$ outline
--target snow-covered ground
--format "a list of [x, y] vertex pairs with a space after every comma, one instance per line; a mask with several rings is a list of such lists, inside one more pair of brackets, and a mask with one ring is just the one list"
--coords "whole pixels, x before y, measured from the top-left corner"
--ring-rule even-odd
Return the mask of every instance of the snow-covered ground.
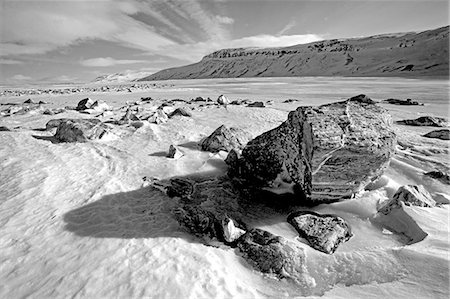
[[[404, 207], [405, 211], [414, 221], [403, 225], [416, 225], [428, 235], [423, 241], [408, 246], [402, 237], [385, 229], [373, 219], [378, 203], [392, 196], [399, 186], [406, 184], [423, 184], [436, 200], [450, 199], [450, 188], [439, 181], [423, 176], [424, 172], [435, 170], [450, 172], [449, 142], [420, 136], [435, 128], [395, 126], [401, 145], [379, 184], [348, 201], [315, 207], [315, 211], [340, 215], [350, 223], [354, 236], [332, 255], [321, 253], [300, 242], [306, 252], [308, 270], [316, 282], [316, 288], [307, 291], [289, 281], [279, 280], [256, 271], [231, 249], [206, 246], [179, 226], [170, 213], [175, 202], [161, 193], [142, 186], [142, 177], [157, 177], [161, 179], [198, 173], [216, 177], [226, 171], [223, 155], [199, 151], [195, 144], [222, 124], [245, 128], [255, 136], [277, 126], [286, 119], [287, 113], [300, 105], [316, 105], [341, 100], [363, 93], [375, 100], [390, 98], [410, 98], [423, 102], [426, 106], [400, 106], [380, 104], [391, 111], [394, 120], [417, 117], [422, 115], [449, 116], [449, 86], [447, 81], [388, 78], [259, 78], [171, 81], [175, 87], [135, 93], [107, 93], [32, 97], [49, 102], [48, 107], [72, 106], [86, 96], [104, 101], [116, 108], [148, 96], [157, 99], [190, 99], [199, 96], [217, 98], [221, 93], [232, 99], [273, 100], [274, 104], [262, 109], [231, 105], [226, 108], [195, 108], [192, 117], [176, 117], [161, 125], [150, 124], [137, 129], [124, 127], [104, 140], [73, 144], [53, 144], [47, 138], [51, 133], [35, 130], [44, 127], [49, 119], [65, 117], [93, 117], [73, 111], [53, 116], [32, 113], [26, 115], [0, 118], [0, 125], [18, 129], [12, 132], [0, 132], [0, 298], [64, 298], [68, 297], [83, 298], [272, 298], [310, 296], [337, 298], [449, 298], [449, 205], [432, 208]], [[295, 231], [286, 221], [286, 215], [256, 210], [248, 212], [253, 225], [294, 240], [299, 240]], [[185, 154], [179, 161], [164, 157], [171, 143], [179, 146]], [[0, 103], [21, 103], [29, 97], [3, 97]], [[297, 103], [281, 103], [288, 98], [300, 99]]]

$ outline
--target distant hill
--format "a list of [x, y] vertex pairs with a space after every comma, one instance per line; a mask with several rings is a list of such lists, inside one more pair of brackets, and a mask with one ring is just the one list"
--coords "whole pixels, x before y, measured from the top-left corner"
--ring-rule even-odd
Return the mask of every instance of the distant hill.
[[361, 38], [326, 40], [312, 43], [280, 48], [251, 48], [225, 49], [217, 51], [204, 57], [200, 62], [180, 67], [166, 69], [141, 79], [138, 81], [178, 79], [218, 78], [257, 77], [285, 77], [308, 76], [395, 76], [406, 77], [449, 76], [449, 26], [417, 33], [405, 33], [387, 34]]
[[111, 74], [103, 75], [96, 78], [91, 82], [95, 83], [118, 83], [134, 81], [150, 74], [148, 72], [132, 71], [128, 71], [126, 72], [117, 73]]

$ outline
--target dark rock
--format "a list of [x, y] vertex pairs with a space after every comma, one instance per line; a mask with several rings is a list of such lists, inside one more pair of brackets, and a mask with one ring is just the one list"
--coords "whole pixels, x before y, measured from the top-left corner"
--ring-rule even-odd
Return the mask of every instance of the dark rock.
[[141, 101], [146, 102], [150, 102], [154, 100], [150, 97], [141, 97]]
[[426, 126], [441, 127], [445, 127], [449, 126], [447, 119], [439, 117], [425, 116], [414, 119], [396, 121], [397, 124], [407, 125], [414, 126]]
[[45, 104], [49, 104], [47, 102], [40, 100], [38, 104], [40, 105]]
[[53, 109], [47, 109], [42, 113], [45, 115], [53, 115], [63, 113], [67, 110], [63, 108], [55, 108]]
[[399, 105], [422, 105], [422, 106], [424, 105], [416, 101], [414, 101], [410, 99], [403, 100], [399, 99], [395, 99], [391, 98], [384, 101], [390, 104]]
[[10, 129], [5, 126], [0, 126], [0, 131], [12, 131]]
[[382, 174], [395, 150], [395, 135], [391, 127], [392, 121], [386, 110], [374, 104], [373, 100], [361, 95], [345, 101], [328, 104], [317, 107], [300, 107], [289, 113], [288, 119], [278, 127], [262, 134], [249, 142], [242, 152], [239, 162], [229, 173], [246, 187], [268, 190], [277, 193], [291, 192], [297, 197], [299, 203], [315, 203], [330, 202], [348, 198], [376, 179]]
[[190, 197], [194, 191], [194, 184], [190, 181], [186, 179], [178, 178], [174, 178], [170, 179], [170, 184], [167, 188], [167, 194], [169, 197], [173, 197], [190, 198]]
[[78, 102], [76, 109], [78, 111], [87, 110], [85, 109], [90, 109], [95, 102], [95, 101], [89, 98], [86, 98]]
[[60, 119], [53, 119], [47, 122], [46, 126], [46, 130], [49, 130], [53, 128], [57, 128], [60, 124], [62, 122], [68, 119], [66, 118], [62, 118]]
[[174, 209], [174, 214], [176, 219], [179, 223], [181, 225], [188, 229], [191, 233], [198, 237], [202, 238], [206, 237], [213, 238], [217, 238], [220, 234], [221, 229], [220, 224], [218, 220], [212, 212], [206, 210], [199, 206], [185, 205], [185, 206]]
[[444, 140], [450, 140], [450, 129], [443, 129], [439, 130], [435, 130], [428, 133], [422, 136], [429, 138], [434, 138]]
[[322, 215], [308, 211], [300, 211], [289, 214], [287, 220], [297, 231], [302, 238], [306, 239], [311, 246], [317, 250], [330, 254], [334, 253], [340, 244], [344, 243], [352, 237], [351, 229], [343, 218], [333, 215]]
[[264, 103], [262, 102], [255, 102], [248, 104], [247, 107], [261, 107], [261, 108], [265, 107]]
[[285, 103], [290, 103], [299, 102], [299, 100], [295, 99], [288, 99], [282, 102]]
[[217, 100], [217, 103], [221, 105], [226, 105], [230, 104], [230, 100], [226, 97], [224, 95], [220, 95]]
[[29, 99], [25, 101], [24, 100], [24, 104], [37, 104], [37, 103], [30, 99]]
[[183, 108], [176, 108], [171, 114], [170, 112], [169, 118], [171, 118], [178, 115], [187, 117], [191, 117], [193, 115], [190, 112]]
[[405, 185], [400, 187], [394, 195], [392, 199], [385, 206], [383, 210], [388, 209], [390, 205], [396, 206], [401, 201], [408, 205], [424, 207], [432, 207], [436, 206], [436, 203], [433, 199], [430, 193], [421, 185]]
[[212, 134], [202, 141], [201, 146], [202, 150], [207, 151], [214, 152], [218, 152], [221, 150], [225, 151], [229, 151], [233, 149], [242, 149], [247, 143], [251, 138], [249, 133], [241, 129], [233, 127], [229, 128], [224, 125], [222, 125], [213, 132]]
[[257, 228], [251, 230], [246, 233], [238, 240], [237, 247], [247, 261], [257, 269], [264, 273], [274, 274], [280, 278], [290, 278], [295, 280], [306, 287], [312, 286], [312, 281], [308, 278], [306, 264], [306, 257], [303, 249], [296, 244], [287, 240], [282, 237], [273, 235], [269, 232]]
[[61, 119], [54, 137], [61, 142], [85, 142], [88, 140], [98, 139], [102, 137], [106, 132], [107, 128], [100, 120], [96, 119]]
[[181, 158], [184, 154], [176, 147], [174, 145], [170, 145], [167, 157], [170, 158], [177, 159]]
[[205, 102], [208, 100], [206, 99], [205, 99], [199, 96], [200, 97], [196, 97], [196, 98], [191, 101], [193, 102]]
[[232, 149], [227, 156], [224, 162], [232, 169], [236, 168], [238, 162], [240, 157], [240, 153], [237, 150], [233, 149]]
[[424, 174], [424, 175], [432, 178], [435, 179], [439, 180], [444, 183], [450, 185], [450, 175], [445, 173], [441, 171], [432, 171]]

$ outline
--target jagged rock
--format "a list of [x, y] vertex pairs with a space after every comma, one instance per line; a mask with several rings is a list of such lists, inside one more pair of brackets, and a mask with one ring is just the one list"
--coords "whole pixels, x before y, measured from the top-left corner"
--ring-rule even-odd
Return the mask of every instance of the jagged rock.
[[233, 243], [237, 241], [240, 237], [246, 233], [245, 230], [242, 229], [238, 227], [237, 228], [232, 218], [226, 217], [225, 217], [221, 220], [221, 224], [223, 233], [223, 238], [226, 243]]
[[330, 202], [348, 198], [363, 188], [382, 174], [395, 150], [395, 135], [391, 127], [392, 121], [386, 110], [374, 104], [372, 100], [363, 95], [344, 101], [314, 107], [300, 107], [289, 113], [288, 119], [278, 127], [262, 134], [249, 142], [243, 151], [238, 163], [228, 172], [246, 187], [268, 190], [277, 193], [284, 193], [288, 191], [295, 194], [299, 203], [304, 202], [315, 203]]
[[187, 205], [175, 209], [174, 212], [175, 217], [179, 224], [185, 227], [193, 234], [198, 237], [202, 238], [206, 237], [213, 238], [217, 238], [220, 234], [220, 227], [219, 222], [213, 213], [202, 208], [198, 206]]
[[152, 115], [152, 116], [148, 118], [148, 121], [151, 123], [159, 124], [166, 123], [168, 120], [169, 119], [167, 115], [163, 110], [159, 109]]
[[447, 119], [439, 117], [428, 116], [424, 116], [416, 119], [413, 119], [396, 121], [397, 124], [407, 125], [414, 126], [426, 126], [441, 127], [445, 127], [449, 126]]
[[352, 237], [351, 229], [344, 219], [340, 217], [332, 215], [322, 215], [308, 211], [299, 211], [290, 214], [287, 219], [287, 220], [297, 231], [301, 237], [306, 239], [311, 246], [317, 250], [330, 254], [334, 253], [340, 244], [344, 243]]
[[184, 154], [176, 147], [174, 145], [170, 145], [167, 157], [170, 158], [177, 159], [181, 158]]
[[247, 261], [261, 272], [266, 273], [274, 274], [280, 278], [289, 278], [293, 279], [306, 288], [308, 288], [314, 285], [314, 281], [308, 274], [306, 264], [306, 257], [303, 249], [296, 244], [282, 237], [273, 235], [269, 232], [255, 228], [246, 233], [238, 240], [237, 247]]
[[262, 102], [255, 102], [248, 104], [247, 107], [261, 107], [261, 108], [265, 107], [264, 103]]
[[422, 136], [429, 138], [434, 138], [444, 140], [450, 140], [450, 129], [443, 129], [439, 130], [435, 130], [428, 133]]
[[432, 171], [424, 174], [424, 175], [432, 178], [435, 179], [439, 180], [444, 183], [450, 185], [450, 175], [445, 173], [441, 171]]
[[93, 105], [95, 101], [89, 98], [86, 98], [78, 102], [76, 109], [78, 111], [87, 110], [85, 109], [90, 109], [92, 105]]
[[201, 146], [202, 150], [207, 151], [214, 152], [225, 151], [229, 151], [233, 149], [242, 149], [247, 143], [251, 138], [251, 135], [247, 132], [239, 128], [235, 128], [233, 127], [229, 128], [224, 125], [222, 125], [213, 132], [212, 134], [202, 141]]
[[47, 122], [46, 125], [46, 130], [49, 130], [53, 128], [57, 128], [60, 124], [62, 122], [68, 119], [66, 118], [62, 118], [60, 119], [53, 119]]
[[194, 191], [194, 184], [190, 181], [185, 179], [179, 178], [174, 178], [170, 179], [170, 184], [167, 188], [166, 192], [169, 197], [173, 197], [190, 198], [190, 197]]
[[169, 118], [171, 118], [177, 115], [188, 117], [191, 117], [192, 115], [192, 113], [191, 113], [185, 109], [183, 108], [176, 108], [171, 114], [170, 112]]
[[410, 99], [403, 100], [399, 99], [395, 99], [391, 98], [389, 99], [387, 99], [383, 102], [386, 102], [390, 104], [399, 105], [419, 105], [423, 106], [424, 105], [416, 101], [414, 101]]
[[221, 105], [226, 105], [230, 104], [230, 100], [226, 97], [224, 95], [220, 95], [217, 100], [217, 103]]
[[85, 142], [88, 140], [98, 139], [102, 137], [106, 132], [107, 128], [100, 120], [96, 119], [59, 119], [60, 122], [55, 133], [55, 137], [58, 141], [63, 142]]
[[423, 207], [432, 207], [436, 206], [436, 202], [433, 199], [430, 193], [421, 185], [406, 185], [400, 187], [394, 195], [392, 199], [386, 204], [383, 210], [388, 209], [390, 205], [398, 205], [398, 202], [401, 201], [408, 205], [418, 206]]

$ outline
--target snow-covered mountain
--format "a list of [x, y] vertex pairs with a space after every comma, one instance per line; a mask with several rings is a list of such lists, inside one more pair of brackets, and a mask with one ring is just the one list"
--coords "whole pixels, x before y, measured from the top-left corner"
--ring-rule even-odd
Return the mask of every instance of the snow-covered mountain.
[[205, 56], [200, 62], [185, 66], [167, 69], [143, 78], [139, 81], [154, 80], [179, 79], [214, 78], [259, 77], [329, 76], [397, 76], [404, 77], [449, 76], [449, 26], [421, 32], [387, 34], [361, 38], [327, 40], [281, 48], [269, 48], [257, 49], [253, 48], [223, 49]]

